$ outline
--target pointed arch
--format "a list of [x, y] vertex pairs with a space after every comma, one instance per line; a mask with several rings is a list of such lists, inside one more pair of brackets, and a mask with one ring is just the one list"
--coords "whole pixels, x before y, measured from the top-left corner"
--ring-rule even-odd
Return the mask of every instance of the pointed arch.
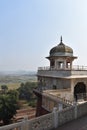
[[74, 90], [74, 96], [77, 101], [79, 97], [79, 99], [83, 98], [84, 100], [84, 95], [86, 95], [86, 84], [85, 86], [84, 82], [79, 82], [75, 85]]

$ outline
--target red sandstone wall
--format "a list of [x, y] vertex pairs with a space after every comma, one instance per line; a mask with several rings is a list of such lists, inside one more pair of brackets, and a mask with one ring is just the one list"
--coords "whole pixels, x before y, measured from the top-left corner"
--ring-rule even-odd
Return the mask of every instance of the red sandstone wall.
[[37, 105], [36, 112], [36, 116], [40, 116], [46, 114], [50, 113], [49, 112], [43, 108], [42, 107], [42, 95], [39, 93], [35, 91], [34, 92], [34, 93], [37, 97]]

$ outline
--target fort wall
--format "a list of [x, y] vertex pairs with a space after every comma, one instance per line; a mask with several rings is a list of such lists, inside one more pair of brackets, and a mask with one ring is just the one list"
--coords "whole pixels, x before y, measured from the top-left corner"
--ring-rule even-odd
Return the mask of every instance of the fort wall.
[[80, 117], [82, 117], [82, 116], [87, 114], [87, 102], [86, 102], [82, 104], [74, 104], [74, 105], [64, 109], [60, 111], [58, 111], [54, 108], [53, 112], [42, 116], [38, 117], [34, 119], [29, 120], [26, 118], [20, 122], [19, 123], [15, 123], [10, 125], [0, 127], [0, 130], [14, 130], [14, 128], [17, 128], [17, 130], [44, 130], [42, 129], [46, 130], [50, 130], [54, 128], [58, 128], [57, 127], [71, 121]]

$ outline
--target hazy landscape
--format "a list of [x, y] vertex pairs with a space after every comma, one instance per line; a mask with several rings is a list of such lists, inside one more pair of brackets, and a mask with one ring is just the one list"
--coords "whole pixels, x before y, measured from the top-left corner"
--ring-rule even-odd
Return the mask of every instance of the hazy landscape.
[[[29, 118], [33, 118], [35, 117], [36, 109], [36, 97], [33, 92], [33, 89], [37, 87], [37, 81], [36, 72], [32, 71], [3, 71], [5, 72], [0, 72], [0, 105], [4, 107], [1, 107], [0, 110], [0, 118], [1, 116], [0, 121], [3, 121], [1, 122], [0, 122], [0, 126], [5, 125], [5, 119], [8, 119], [8, 123], [7, 121], [6, 124], [12, 123], [12, 122], [16, 121], [16, 122], [20, 120], [21, 118], [22, 120], [27, 113], [28, 118], [31, 119]], [[5, 107], [6, 114], [3, 114], [3, 110]], [[9, 113], [11, 112], [12, 116], [11, 117], [9, 116], [10, 114], [7, 114], [7, 110], [8, 112]], [[2, 118], [4, 117], [3, 115], [7, 116], [5, 117], [7, 118]], [[13, 116], [15, 115], [15, 117], [13, 120]], [[5, 102], [3, 105], [3, 101]], [[10, 106], [9, 108], [8, 110], [8, 106]], [[7, 103], [7, 107], [6, 105]]]
[[3, 85], [3, 84], [8, 86], [8, 88], [13, 89], [15, 89], [19, 87], [21, 83], [30, 82], [36, 82], [37, 81], [36, 72], [34, 71], [9, 71], [11, 72], [7, 71], [8, 72], [3, 71], [5, 72], [0, 72], [0, 86]]

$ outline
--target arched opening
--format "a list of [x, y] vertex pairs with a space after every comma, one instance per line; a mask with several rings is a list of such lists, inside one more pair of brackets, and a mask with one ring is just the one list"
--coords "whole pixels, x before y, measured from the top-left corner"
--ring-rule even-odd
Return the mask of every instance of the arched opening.
[[86, 95], [86, 85], [82, 82], [78, 82], [74, 88], [74, 96], [77, 102], [78, 99], [85, 99]]
[[66, 62], [66, 68], [70, 69], [71, 64], [69, 63], [71, 62]]
[[64, 67], [64, 62], [60, 61], [58, 63], [58, 67], [59, 69], [63, 69]]

